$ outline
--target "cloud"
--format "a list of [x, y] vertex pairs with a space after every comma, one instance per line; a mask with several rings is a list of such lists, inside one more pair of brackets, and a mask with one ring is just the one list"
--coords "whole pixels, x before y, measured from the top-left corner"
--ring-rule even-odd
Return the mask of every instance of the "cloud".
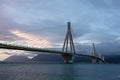
[[[22, 45], [26, 45], [25, 44], [29, 46], [35, 47], [46, 48], [52, 47], [52, 45], [48, 40], [43, 37], [34, 36], [34, 35], [26, 33], [19, 31], [15, 30], [17, 31], [11, 31], [11, 33], [23, 39], [24, 40], [22, 40], [24, 44]], [[19, 40], [18, 39], [18, 41], [19, 41]]]
[[[53, 1], [45, 0], [35, 0], [37, 1], [29, 0], [12, 0], [14, 1], [8, 0], [1, 0], [0, 3], [0, 37], [1, 35], [0, 40], [6, 40], [16, 42], [22, 43], [23, 45], [24, 41], [28, 44], [32, 43], [34, 41], [34, 37], [38, 42], [36, 44], [41, 42], [41, 35], [43, 40], [47, 40], [51, 43], [54, 43], [63, 44], [64, 39], [65, 37], [67, 26], [67, 22], [70, 21], [71, 23], [72, 31], [74, 39], [77, 43], [84, 43], [95, 42], [103, 44], [101, 43], [109, 42], [117, 44], [116, 42], [119, 42], [120, 34], [119, 36], [120, 30], [119, 24], [120, 18], [120, 10], [119, 12], [120, 4], [119, 6], [120, 2], [119, 0], [74, 0], [76, 1], [71, 0], [67, 1], [63, 0], [51, 0]], [[12, 34], [11, 32], [12, 29]], [[13, 31], [16, 30], [18, 31]]]

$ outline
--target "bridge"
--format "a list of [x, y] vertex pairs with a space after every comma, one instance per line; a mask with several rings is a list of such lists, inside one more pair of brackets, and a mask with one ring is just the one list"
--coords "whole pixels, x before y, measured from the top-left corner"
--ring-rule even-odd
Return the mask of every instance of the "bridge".
[[0, 48], [3, 49], [19, 50], [29, 51], [38, 52], [43, 52], [47, 53], [60, 54], [63, 58], [65, 63], [73, 63], [74, 59], [74, 57], [75, 55], [80, 56], [90, 57], [91, 58], [91, 62], [94, 64], [98, 62], [96, 61], [99, 61], [99, 63], [104, 63], [105, 62], [104, 57], [100, 56], [102, 55], [98, 56], [97, 55], [94, 43], [92, 45], [93, 49], [92, 47], [92, 54], [90, 55], [83, 53], [79, 53], [75, 51], [75, 48], [72, 36], [70, 22], [68, 22], [68, 27], [66, 35], [63, 46], [62, 51], [55, 50], [51, 50], [39, 48], [30, 47], [22, 46], [15, 45], [9, 44], [0, 43]]

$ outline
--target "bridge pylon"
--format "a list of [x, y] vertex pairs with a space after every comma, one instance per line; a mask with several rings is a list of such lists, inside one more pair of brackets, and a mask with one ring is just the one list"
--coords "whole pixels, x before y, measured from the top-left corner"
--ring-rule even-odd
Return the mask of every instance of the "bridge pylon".
[[75, 50], [74, 44], [71, 31], [71, 26], [70, 22], [67, 23], [68, 25], [67, 31], [66, 35], [63, 46], [62, 51], [67, 53], [68, 52], [72, 54], [62, 54], [63, 59], [64, 57], [64, 62], [67, 63], [72, 63], [74, 58]]
[[102, 59], [104, 62], [102, 63], [105, 63], [105, 57], [103, 56], [102, 55]]
[[92, 56], [95, 56], [93, 57], [92, 58], [92, 62], [94, 65], [97, 61], [96, 56], [97, 56], [95, 46], [93, 42], [92, 44]]
[[[99, 52], [99, 56], [98, 57], [102, 59], [102, 57], [100, 53]], [[100, 65], [102, 62], [100, 59], [99, 61]]]

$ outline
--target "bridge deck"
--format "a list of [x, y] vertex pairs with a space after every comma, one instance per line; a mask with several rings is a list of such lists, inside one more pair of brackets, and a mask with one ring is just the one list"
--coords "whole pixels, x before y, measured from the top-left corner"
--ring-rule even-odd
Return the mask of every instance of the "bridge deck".
[[95, 58], [102, 61], [103, 62], [104, 62], [101, 58], [94, 56], [81, 53], [74, 53], [76, 54], [73, 53], [60, 51], [52, 50], [48, 50], [39, 48], [35, 48], [22, 46], [17, 46], [8, 44], [4, 44], [0, 43], [0, 48], [4, 49], [8, 49], [19, 50], [29, 51], [40, 52], [52, 53], [59, 54], [67, 54], [71, 55], [84, 56], [88, 57]]

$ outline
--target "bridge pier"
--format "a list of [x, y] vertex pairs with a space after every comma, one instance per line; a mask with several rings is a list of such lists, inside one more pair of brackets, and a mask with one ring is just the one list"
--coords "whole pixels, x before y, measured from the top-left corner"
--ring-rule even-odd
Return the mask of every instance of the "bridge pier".
[[96, 64], [97, 62], [95, 57], [92, 57], [92, 64]]
[[74, 57], [73, 55], [67, 54], [62, 54], [63, 60], [64, 58], [64, 63], [73, 63]]
[[102, 64], [103, 63], [100, 59], [99, 63]]

